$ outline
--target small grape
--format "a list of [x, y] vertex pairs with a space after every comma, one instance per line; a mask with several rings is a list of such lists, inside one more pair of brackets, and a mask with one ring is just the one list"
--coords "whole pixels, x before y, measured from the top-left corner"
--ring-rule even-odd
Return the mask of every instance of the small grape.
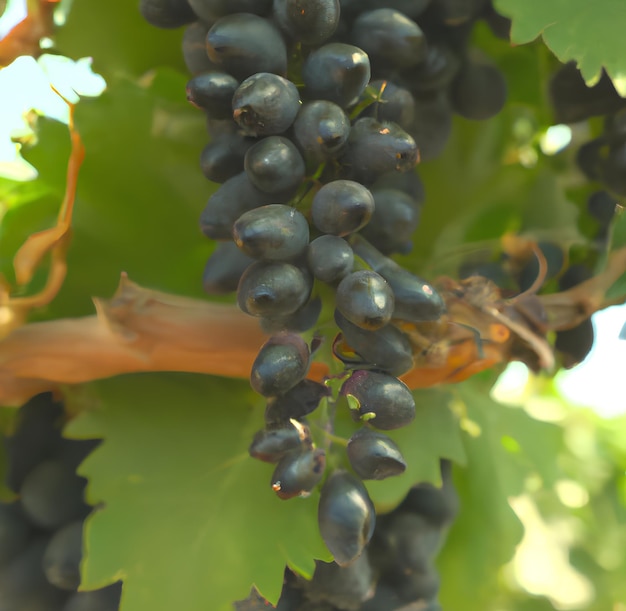
[[279, 498], [284, 500], [298, 496], [306, 496], [321, 480], [325, 471], [326, 459], [324, 450], [320, 449], [313, 450], [295, 451], [283, 457], [277, 465], [272, 476], [271, 483], [272, 488]]
[[331, 235], [324, 235], [317, 238], [310, 243], [308, 247], [307, 257], [308, 265], [315, 277], [324, 282], [331, 283], [340, 280], [352, 271], [354, 260], [354, 254], [349, 244], [343, 239], [337, 236]]
[[368, 223], [374, 211], [374, 199], [370, 191], [360, 183], [349, 180], [336, 180], [322, 186], [314, 196], [311, 209], [311, 215], [313, 223], [321, 232], [338, 236], [344, 236], [357, 231]]
[[347, 453], [351, 466], [361, 479], [369, 479], [380, 480], [403, 473], [406, 469], [406, 463], [396, 443], [386, 435], [367, 428], [362, 428], [353, 434], [349, 440], [347, 448]]
[[302, 424], [296, 420], [290, 418], [290, 420], [269, 428], [264, 429], [256, 433], [249, 448], [249, 456], [265, 462], [276, 463], [291, 451], [297, 450], [302, 448], [311, 449], [311, 441], [310, 432], [307, 426]]

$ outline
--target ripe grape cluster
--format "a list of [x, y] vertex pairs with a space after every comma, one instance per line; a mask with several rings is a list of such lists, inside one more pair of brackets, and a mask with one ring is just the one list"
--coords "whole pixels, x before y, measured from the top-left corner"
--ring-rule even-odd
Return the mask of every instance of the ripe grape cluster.
[[51, 394], [47, 393], [35, 397], [20, 408], [14, 433], [5, 439], [8, 458], [7, 486], [19, 496], [19, 500], [0, 504], [0, 611], [118, 611], [121, 588], [118, 584], [96, 591], [76, 592], [80, 582], [80, 564], [83, 548], [82, 540], [83, 522], [91, 509], [84, 501], [85, 480], [76, 474], [77, 465], [97, 446], [97, 441], [64, 439], [61, 435], [61, 428], [64, 418], [63, 406], [53, 401]]
[[[389, 255], [409, 252], [425, 198], [416, 163], [440, 156], [449, 137], [454, 113], [476, 121], [497, 115], [506, 101], [506, 83], [500, 70], [468, 44], [476, 20], [485, 19], [497, 35], [507, 35], [508, 22], [496, 14], [489, 0], [394, 0], [140, 0], [140, 11], [151, 25], [168, 28], [184, 26], [183, 55], [192, 77], [186, 86], [187, 99], [205, 113], [209, 141], [199, 157], [203, 175], [218, 185], [201, 214], [200, 225], [205, 236], [218, 242], [204, 269], [203, 286], [209, 294], [235, 293], [240, 310], [256, 318], [269, 336], [252, 365], [250, 379], [253, 389], [266, 398], [265, 428], [257, 433], [250, 446], [250, 456], [274, 465], [270, 486], [281, 499], [307, 495], [320, 484], [319, 530], [336, 563], [319, 567], [307, 596], [312, 605], [324, 600], [328, 608], [355, 609], [370, 597], [364, 608], [392, 610], [414, 600], [435, 601], [438, 583], [429, 561], [436, 550], [444, 514], [429, 519], [402, 508], [378, 521], [363, 481], [400, 475], [407, 468], [399, 446], [384, 432], [408, 425], [416, 415], [415, 399], [399, 377], [413, 367], [415, 347], [400, 325], [438, 321], [446, 309], [441, 297], [429, 283], [394, 262]], [[321, 340], [305, 341], [302, 334], [315, 329], [324, 307], [334, 311], [332, 353], [343, 366], [335, 396], [327, 386], [307, 379], [312, 356]], [[346, 404], [359, 427], [344, 444], [335, 443], [333, 423], [336, 408]], [[315, 422], [328, 436], [321, 441], [309, 418], [324, 399], [327, 410]], [[406, 525], [417, 548], [400, 549], [395, 538]], [[344, 578], [355, 582], [359, 591], [342, 593], [339, 584]], [[326, 598], [319, 579], [338, 591]], [[377, 542], [379, 550], [371, 564], [366, 552]]]

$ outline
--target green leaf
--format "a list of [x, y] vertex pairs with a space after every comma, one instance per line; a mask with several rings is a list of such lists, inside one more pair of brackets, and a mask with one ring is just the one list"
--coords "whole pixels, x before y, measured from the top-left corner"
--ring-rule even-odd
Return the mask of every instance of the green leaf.
[[465, 414], [463, 425], [467, 433], [464, 437], [467, 458], [467, 469], [457, 470], [455, 485], [461, 498], [461, 509], [457, 520], [453, 525], [439, 562], [440, 570], [446, 577], [442, 585], [442, 603], [445, 608], [459, 608], [462, 602], [465, 611], [484, 611], [492, 600], [492, 595], [497, 586], [499, 568], [511, 558], [522, 536], [522, 525], [507, 501], [509, 497], [521, 494], [525, 489], [525, 480], [530, 474], [538, 475], [549, 485], [557, 479], [556, 457], [562, 446], [562, 430], [557, 426], [533, 420], [520, 408], [507, 407], [494, 402], [483, 389], [470, 380], [455, 387], [458, 411]]
[[[72, 240], [68, 254], [68, 274], [62, 290], [46, 312], [47, 317], [79, 316], [93, 313], [92, 296], [110, 297], [114, 292], [122, 272], [127, 272], [132, 280], [146, 287], [193, 296], [203, 295], [201, 280], [204, 264], [213, 247], [198, 229], [198, 218], [213, 188], [198, 169], [198, 156], [206, 139], [203, 114], [188, 104], [184, 96], [185, 77], [170, 70], [157, 71], [148, 85], [143, 87], [122, 79], [111, 82], [107, 91], [98, 99], [80, 101], [76, 111], [76, 123], [86, 149], [86, 157], [81, 169], [74, 213]], [[40, 171], [40, 179], [58, 194], [57, 211], [64, 191], [69, 148], [67, 127], [53, 121], [42, 121], [39, 130], [39, 144], [24, 155]], [[29, 206], [23, 206], [15, 211], [16, 222], [23, 226], [28, 222]]]
[[587, 0], [495, 0], [495, 8], [502, 14], [512, 19], [511, 39], [514, 44], [528, 43], [541, 35], [544, 41], [562, 63], [575, 60], [588, 86], [595, 84], [601, 76], [602, 67], [609, 74], [619, 94], [626, 97], [626, 38], [623, 34], [626, 21], [626, 4], [621, 0], [596, 0], [592, 3]]
[[276, 602], [281, 592], [285, 564], [310, 577], [314, 569], [314, 558], [331, 559], [317, 530], [317, 492], [307, 499], [279, 500], [269, 486], [273, 466], [251, 459], [246, 450], [255, 431], [263, 426], [263, 410], [245, 383], [187, 374], [123, 376], [91, 385], [84, 391], [67, 397], [71, 408], [87, 407], [68, 427], [65, 433], [78, 438], [104, 437], [104, 441], [78, 469], [89, 481], [86, 495], [92, 504], [104, 503], [86, 520], [86, 556], [82, 568], [82, 588], [95, 589], [121, 578], [125, 581], [120, 611], [170, 611], [178, 608], [187, 611], [232, 611], [232, 601], [246, 598], [253, 583], [267, 599]]

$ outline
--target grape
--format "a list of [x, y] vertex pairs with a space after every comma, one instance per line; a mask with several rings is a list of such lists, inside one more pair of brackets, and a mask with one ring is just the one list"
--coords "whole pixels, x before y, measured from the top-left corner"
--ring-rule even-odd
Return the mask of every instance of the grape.
[[352, 127], [346, 148], [340, 159], [350, 177], [356, 180], [371, 182], [381, 175], [392, 171], [403, 172], [412, 170], [417, 163], [419, 158], [418, 149], [414, 138], [395, 123], [381, 123], [370, 117], [364, 117], [357, 120]]
[[395, 189], [371, 189], [375, 204], [374, 212], [370, 221], [361, 231], [362, 235], [383, 254], [388, 255], [396, 252], [407, 253], [412, 249], [412, 236], [419, 223], [420, 215], [420, 209], [415, 200], [403, 192]]
[[379, 100], [366, 108], [360, 115], [363, 116], [374, 117], [377, 121], [384, 122], [392, 122], [396, 123], [405, 129], [410, 126], [414, 118], [415, 102], [411, 93], [407, 90], [389, 81], [383, 80], [370, 81], [369, 86], [377, 92]]
[[278, 497], [284, 500], [298, 496], [305, 496], [320, 482], [324, 472], [326, 463], [325, 451], [321, 449], [299, 451], [295, 451], [288, 454], [279, 461], [272, 476], [271, 485]]
[[502, 73], [497, 67], [488, 63], [473, 61], [468, 61], [463, 64], [451, 85], [450, 92], [450, 99], [455, 112], [467, 119], [474, 120], [485, 120], [498, 114], [505, 104], [507, 96], [507, 89], [506, 82]]
[[407, 574], [397, 574], [389, 577], [389, 581], [398, 593], [401, 600], [405, 602], [422, 601], [426, 601], [430, 600], [436, 596], [439, 590], [440, 582], [439, 576], [434, 569], [430, 568], [429, 570]]
[[554, 123], [576, 123], [595, 116], [606, 115], [626, 107], [626, 99], [621, 97], [617, 92], [607, 74], [603, 71], [601, 77], [597, 83], [591, 87], [587, 86], [577, 67], [575, 62], [569, 62], [558, 70], [550, 79], [549, 90], [554, 116]]
[[399, 508], [401, 511], [413, 513], [422, 517], [438, 528], [442, 528], [449, 525], [457, 515], [459, 506], [458, 496], [452, 484], [451, 463], [447, 460], [441, 460], [442, 486], [436, 487], [429, 483], [420, 483], [410, 489]]
[[59, 460], [46, 460], [31, 471], [21, 487], [21, 503], [25, 513], [37, 526], [47, 530], [55, 530], [74, 520], [85, 518], [89, 511], [89, 507], [83, 502], [83, 492], [86, 480], [73, 472]]
[[352, 271], [354, 260], [354, 254], [349, 244], [343, 239], [337, 236], [331, 235], [322, 235], [311, 242], [308, 247], [307, 257], [308, 265], [315, 277], [324, 282], [329, 283], [341, 280], [345, 276]]
[[24, 516], [20, 509], [19, 504], [15, 503], [9, 504], [0, 503], [0, 567], [3, 566], [13, 559], [27, 544], [32, 533], [32, 528]]
[[319, 45], [329, 38], [335, 31], [339, 22], [340, 8], [339, 0], [273, 0], [273, 14], [280, 28], [292, 39], [307, 45]]
[[15, 492], [19, 491], [25, 479], [38, 464], [51, 456], [61, 439], [60, 426], [64, 413], [62, 404], [53, 401], [52, 393], [44, 393], [35, 396], [22, 406], [18, 413], [16, 427], [14, 434], [6, 439], [7, 463], [6, 483]]
[[626, 142], [626, 108], [605, 117], [604, 134], [609, 143], [612, 147], [619, 147]]
[[511, 19], [500, 14], [496, 11], [491, 2], [489, 2], [483, 12], [482, 17], [486, 22], [493, 35], [500, 39], [508, 42], [510, 41]]
[[401, 72], [402, 81], [409, 90], [420, 97], [437, 93], [444, 90], [450, 85], [460, 68], [460, 62], [458, 57], [447, 44], [441, 42], [429, 46], [423, 61], [407, 70]]
[[305, 304], [309, 297], [311, 290], [311, 286], [308, 280], [300, 269], [288, 263], [280, 262], [255, 262], [247, 268], [240, 280], [237, 298], [240, 309], [245, 312], [254, 316], [274, 317], [292, 314]]
[[376, 519], [374, 506], [363, 484], [353, 476], [342, 470], [336, 470], [328, 478], [322, 487], [318, 509], [318, 524], [322, 538], [333, 556], [336, 563], [341, 566], [347, 565], [353, 561], [361, 554], [373, 535]]
[[49, 583], [61, 589], [68, 590], [76, 590], [80, 584], [80, 564], [82, 556], [83, 526], [82, 521], [77, 521], [69, 524], [55, 533], [50, 540], [44, 553], [42, 565]]
[[203, 15], [212, 16], [212, 19], [236, 13], [251, 13], [262, 16], [267, 15], [271, 9], [272, 0], [188, 0], [196, 12], [201, 18]]
[[277, 462], [290, 452], [302, 448], [311, 449], [311, 440], [309, 428], [296, 420], [292, 419], [287, 422], [284, 422], [277, 426], [265, 429], [256, 433], [249, 448], [249, 452], [250, 456], [259, 460], [272, 463]]
[[240, 133], [230, 133], [216, 136], [204, 147], [200, 157], [200, 167], [205, 177], [213, 182], [222, 183], [244, 171], [244, 157], [249, 148], [255, 143], [256, 139], [248, 137]]
[[583, 144], [577, 152], [576, 159], [577, 165], [589, 180], [593, 181], [601, 179], [603, 153], [606, 143], [605, 139], [601, 137], [590, 140]]
[[485, 6], [488, 0], [433, 0], [432, 6], [435, 12], [443, 23], [454, 26], [469, 21], [479, 14]]
[[289, 191], [295, 192], [300, 185], [305, 175], [305, 163], [295, 145], [289, 139], [279, 136], [269, 136], [259, 141], [247, 151], [244, 161], [244, 167], [250, 179], [256, 187], [267, 193], [277, 193]]
[[210, 197], [200, 217], [200, 226], [203, 232], [207, 237], [218, 240], [232, 239], [232, 229], [235, 222], [244, 212], [272, 202], [278, 199], [257, 189], [250, 180], [244, 171], [225, 181]]
[[420, 62], [424, 59], [426, 52], [426, 38], [418, 25], [401, 12], [390, 8], [382, 8], [362, 13], [354, 22], [351, 33], [351, 41], [367, 53], [374, 69], [386, 71], [393, 69], [407, 68]]
[[334, 562], [329, 563], [318, 561], [311, 581], [304, 584], [307, 597], [311, 602], [327, 602], [342, 610], [355, 610], [360, 609], [360, 603], [372, 596], [374, 588], [374, 577], [367, 554], [363, 553], [347, 566], [341, 566]]
[[233, 117], [236, 122], [248, 135], [257, 136], [279, 134], [289, 128], [295, 119], [300, 107], [300, 100], [297, 88], [292, 82], [280, 76], [267, 72], [259, 72], [244, 80], [235, 92], [232, 98]]
[[309, 239], [309, 227], [306, 218], [299, 212], [292, 207], [281, 204], [270, 204], [244, 213], [233, 225], [233, 238], [237, 246], [246, 254], [251, 257], [271, 261], [281, 261], [293, 259], [304, 252], [307, 247]]
[[427, 7], [432, 0], [341, 0], [342, 13], [351, 14], [355, 12], [359, 13], [365, 10], [372, 10], [382, 7], [393, 8], [403, 13], [409, 17], [414, 18], [421, 14]]
[[559, 331], [556, 333], [556, 337], [554, 345], [557, 350], [562, 353], [563, 365], [566, 368], [571, 368], [582, 362], [587, 356], [593, 347], [595, 335], [593, 325], [590, 319], [586, 319], [578, 325], [570, 329]]
[[369, 479], [380, 480], [403, 473], [406, 469], [406, 463], [396, 443], [386, 435], [367, 428], [362, 428], [353, 434], [348, 442], [347, 453], [351, 466], [361, 479]]
[[53, 453], [53, 458], [60, 460], [64, 465], [72, 471], [76, 471], [79, 466], [101, 443], [102, 439], [72, 439], [62, 438], [59, 445]]
[[451, 105], [445, 92], [416, 98], [415, 117], [413, 124], [407, 131], [413, 136], [419, 147], [420, 161], [424, 162], [437, 158], [443, 153], [452, 131], [453, 114]]
[[206, 50], [206, 37], [209, 29], [207, 25], [201, 21], [197, 21], [186, 27], [183, 35], [182, 44], [182, 50], [185, 64], [189, 72], [193, 75], [197, 75], [214, 70], [215, 66], [208, 56]]
[[[373, 368], [381, 370], [395, 376], [401, 375], [413, 368], [413, 348], [407, 336], [399, 329], [391, 324], [375, 331], [365, 330], [352, 324], [337, 311], [335, 311], [335, 321], [342, 332], [343, 338], [350, 348], [360, 356], [362, 360], [356, 363], [357, 368], [368, 364]], [[349, 365], [350, 363], [343, 359], [341, 354], [336, 353], [335, 356]], [[339, 349], [336, 344], [335, 350]]]
[[250, 13], [237, 13], [220, 18], [208, 31], [206, 39], [207, 52], [210, 59], [224, 70], [240, 80], [260, 72], [266, 73], [285, 74], [287, 67], [287, 53], [285, 44], [278, 30], [270, 21]]
[[225, 119], [230, 117], [232, 112], [231, 104], [232, 96], [240, 84], [235, 78], [228, 74], [219, 72], [210, 72], [198, 75], [189, 80], [186, 86], [186, 90], [187, 100], [197, 107], [205, 110], [210, 117], [217, 119]]
[[424, 200], [424, 186], [417, 172], [408, 172], [400, 173], [393, 171], [379, 176], [371, 187], [371, 191], [382, 189], [390, 189], [402, 191], [414, 199], [416, 203], [421, 204]]
[[338, 286], [336, 293], [336, 307], [343, 316], [358, 327], [369, 330], [375, 330], [384, 326], [390, 321], [394, 307], [394, 295], [387, 282], [376, 272], [361, 270], [345, 276]]
[[282, 317], [278, 316], [262, 317], [260, 323], [262, 330], [268, 334], [273, 334], [281, 331], [302, 332], [309, 330], [317, 323], [322, 307], [322, 303], [320, 297], [313, 297], [293, 313]]
[[121, 593], [121, 583], [117, 583], [98, 590], [79, 592], [73, 594], [68, 600], [62, 611], [118, 611]]
[[139, 6], [139, 10], [143, 18], [151, 25], [160, 28], [177, 28], [196, 20], [196, 16], [189, 4], [187, 0], [140, 0]]
[[318, 406], [322, 398], [331, 396], [331, 389], [324, 385], [308, 379], [304, 379], [297, 384], [284, 394], [270, 398], [266, 407], [265, 414], [265, 420], [268, 426], [286, 422], [291, 419], [301, 419], [314, 411]]
[[613, 147], [610, 151], [608, 156], [601, 165], [601, 178], [607, 187], [621, 197], [626, 197], [626, 142], [618, 147]]
[[415, 402], [411, 393], [407, 386], [395, 377], [384, 373], [362, 370], [357, 370], [352, 373], [350, 377], [341, 387], [341, 394], [349, 397], [356, 402], [356, 406], [352, 407], [352, 416], [355, 421], [364, 420], [378, 429], [389, 430], [403, 427], [411, 423], [415, 417]]
[[350, 128], [350, 121], [341, 107], [334, 103], [326, 100], [317, 100], [303, 104], [294, 122], [293, 127], [294, 138], [307, 160], [318, 163], [336, 156], [343, 148], [348, 139]]
[[203, 278], [203, 287], [206, 292], [213, 295], [218, 295], [236, 291], [241, 277], [244, 272], [254, 260], [245, 254], [232, 242], [223, 242], [218, 244], [209, 258], [204, 269]]
[[349, 180], [335, 180], [321, 187], [314, 197], [311, 208], [311, 217], [313, 223], [321, 232], [338, 236], [345, 236], [360, 229], [367, 224], [374, 211], [374, 199], [370, 191], [360, 183]]
[[419, 322], [438, 320], [445, 311], [445, 305], [440, 295], [432, 286], [403, 268], [389, 258], [385, 257], [360, 236], [354, 236], [351, 241], [355, 253], [362, 258], [378, 273], [388, 282], [395, 296], [395, 309], [392, 317], [411, 322]]
[[308, 96], [313, 99], [317, 98], [334, 102], [343, 108], [349, 107], [355, 104], [359, 99], [370, 79], [370, 64], [367, 54], [361, 49], [352, 45], [341, 43], [330, 43], [311, 52], [305, 60], [302, 69], [302, 76]]
[[304, 378], [308, 370], [309, 364], [309, 350], [307, 344], [299, 335], [292, 333], [283, 333], [271, 337], [261, 348], [252, 366], [250, 381], [253, 389], [264, 396], [269, 397], [284, 394]]
[[40, 537], [31, 542], [12, 562], [0, 571], [0, 611], [60, 611], [66, 598], [66, 593], [50, 585], [46, 579], [42, 566], [42, 558], [48, 542], [48, 537]]

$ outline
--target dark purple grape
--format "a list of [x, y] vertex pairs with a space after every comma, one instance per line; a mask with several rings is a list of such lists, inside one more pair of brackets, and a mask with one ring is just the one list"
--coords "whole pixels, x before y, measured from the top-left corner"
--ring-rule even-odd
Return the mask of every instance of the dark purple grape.
[[409, 91], [387, 80], [371, 81], [369, 86], [376, 91], [379, 100], [366, 108], [360, 115], [374, 118], [380, 122], [393, 122], [405, 129], [411, 125], [414, 117], [415, 103], [413, 96]]
[[626, 108], [605, 117], [604, 135], [611, 147], [618, 147], [626, 142]]
[[24, 515], [18, 503], [5, 504], [0, 502], [0, 567], [5, 565], [13, 559], [27, 544], [32, 534], [33, 528]]
[[194, 22], [197, 18], [187, 0], [140, 0], [139, 6], [139, 10], [144, 19], [151, 25], [159, 28], [172, 29]]
[[390, 189], [402, 191], [408, 195], [418, 203], [423, 203], [425, 195], [424, 190], [424, 186], [419, 176], [416, 172], [409, 172], [399, 173], [394, 171], [381, 175], [372, 185], [370, 190]]
[[400, 73], [402, 81], [409, 90], [420, 97], [437, 93], [445, 90], [451, 83], [460, 69], [460, 61], [458, 56], [453, 52], [449, 46], [443, 43], [429, 45], [424, 61]]
[[352, 127], [346, 148], [339, 159], [349, 176], [355, 179], [370, 183], [383, 174], [393, 171], [402, 172], [412, 170], [418, 162], [419, 156], [417, 145], [413, 137], [395, 123], [381, 123], [370, 117], [364, 117], [357, 120]]
[[341, 43], [329, 43], [310, 53], [305, 60], [302, 70], [302, 76], [308, 97], [312, 99], [319, 99], [332, 101], [344, 108], [354, 105], [359, 99], [370, 79], [370, 64], [367, 54], [361, 49], [352, 45]]
[[305, 44], [318, 46], [330, 38], [335, 31], [339, 22], [340, 8], [339, 0], [317, 0], [313, 2], [309, 0], [273, 0], [273, 15], [279, 26], [288, 37], [295, 41]]
[[322, 487], [318, 510], [318, 524], [322, 538], [333, 556], [336, 563], [341, 566], [346, 566], [356, 559], [361, 554], [373, 535], [376, 519], [374, 506], [363, 484], [355, 477], [344, 471], [338, 470], [331, 474]]
[[413, 348], [407, 336], [399, 329], [391, 324], [375, 331], [367, 331], [351, 323], [335, 310], [335, 320], [342, 333], [343, 341], [361, 358], [356, 361], [353, 355], [345, 356], [339, 351], [340, 345], [334, 345], [335, 356], [344, 362], [350, 368], [362, 368], [369, 367], [381, 370], [395, 376], [401, 375], [413, 368]]
[[602, 163], [600, 167], [602, 180], [609, 189], [621, 197], [626, 197], [626, 143], [616, 147], [612, 147], [607, 158]]
[[6, 439], [7, 465], [6, 480], [8, 487], [14, 491], [18, 492], [29, 473], [43, 461], [51, 457], [61, 440], [61, 428], [64, 412], [62, 404], [54, 401], [51, 393], [42, 393], [32, 398], [21, 407], [18, 413], [14, 434]]
[[251, 13], [261, 16], [269, 15], [271, 8], [272, 0], [189, 0], [196, 13], [203, 19], [211, 21], [217, 18], [237, 13]]
[[415, 514], [427, 520], [437, 528], [441, 529], [450, 525], [458, 513], [459, 507], [459, 498], [452, 481], [452, 463], [448, 460], [440, 460], [441, 468], [442, 483], [441, 487], [437, 487], [430, 483], [420, 483], [412, 487], [399, 507], [399, 511]]
[[285, 44], [279, 30], [268, 20], [250, 13], [236, 13], [222, 17], [216, 21], [207, 33], [206, 42], [208, 57], [224, 71], [241, 80], [260, 72], [266, 73], [285, 74], [287, 67], [287, 53]]
[[118, 611], [121, 597], [121, 582], [117, 583], [95, 591], [83, 591], [74, 593], [68, 600], [62, 611]]
[[268, 426], [279, 424], [294, 419], [299, 420], [316, 410], [322, 398], [331, 396], [331, 391], [329, 387], [309, 379], [304, 379], [294, 386], [287, 393], [269, 399], [265, 412], [265, 420]]
[[296, 192], [305, 175], [305, 163], [296, 146], [287, 138], [280, 136], [269, 136], [259, 141], [247, 151], [244, 161], [244, 167], [250, 179], [256, 187], [267, 193], [278, 193], [290, 191]]
[[347, 454], [351, 465], [358, 476], [362, 479], [382, 480], [393, 476], [402, 474], [406, 469], [406, 463], [396, 443], [386, 435], [367, 428], [362, 428], [353, 434], [347, 444]]
[[372, 10], [380, 8], [392, 8], [401, 12], [411, 18], [419, 16], [430, 4], [431, 0], [341, 0], [341, 4], [342, 12], [352, 17], [355, 13], [357, 14], [367, 10]]
[[599, 137], [584, 143], [578, 150], [576, 156], [576, 162], [578, 166], [588, 179], [593, 181], [597, 181], [601, 180], [602, 168], [602, 164], [605, 157], [606, 145], [606, 141], [603, 137]]
[[472, 120], [485, 120], [497, 115], [504, 106], [507, 98], [507, 85], [503, 74], [496, 66], [489, 63], [474, 61], [467, 61], [461, 67], [450, 87], [450, 99], [454, 110], [464, 118]]
[[[440, 578], [436, 571], [433, 567], [429, 567], [427, 570], [405, 574], [401, 573], [388, 577], [388, 581], [394, 588], [403, 602], [407, 603], [415, 601], [429, 601], [436, 597], [439, 591], [440, 583]], [[424, 611], [428, 611], [428, 608], [421, 607]]]
[[211, 239], [220, 240], [232, 240], [232, 231], [234, 223], [243, 213], [276, 200], [277, 198], [263, 192], [254, 186], [244, 171], [225, 181], [210, 197], [200, 217], [200, 227], [204, 234]]
[[309, 227], [306, 218], [294, 208], [281, 204], [269, 204], [244, 213], [233, 225], [233, 239], [236, 244], [244, 253], [253, 258], [271, 261], [284, 261], [296, 258], [306, 250], [309, 242]]
[[217, 69], [215, 65], [209, 58], [206, 51], [206, 38], [209, 28], [203, 21], [197, 21], [186, 27], [183, 34], [182, 45], [182, 51], [185, 64], [189, 73], [193, 75], [197, 75]]
[[271, 483], [272, 488], [280, 498], [285, 500], [297, 496], [306, 496], [321, 480], [325, 471], [326, 459], [324, 450], [320, 449], [306, 450], [301, 452], [295, 451], [288, 454], [281, 459], [277, 465], [272, 476]]
[[423, 162], [438, 158], [443, 152], [452, 132], [453, 116], [453, 111], [446, 92], [442, 92], [435, 94], [416, 98], [415, 117], [412, 126], [407, 130], [415, 139], [419, 146], [420, 161]]
[[572, 328], [556, 332], [556, 337], [554, 346], [562, 355], [563, 366], [568, 369], [573, 367], [584, 361], [594, 345], [595, 334], [593, 324], [589, 318]]
[[492, 3], [493, 2], [489, 2], [480, 17], [484, 19], [493, 35], [500, 39], [508, 42], [510, 41], [511, 19], [498, 13]]
[[264, 396], [269, 397], [283, 394], [292, 388], [305, 377], [309, 366], [309, 350], [307, 344], [298, 334], [290, 333], [283, 333], [271, 337], [261, 348], [252, 366], [250, 381], [253, 389]]
[[322, 235], [311, 242], [308, 247], [307, 257], [308, 265], [315, 277], [324, 282], [331, 283], [338, 281], [351, 272], [354, 264], [354, 254], [351, 247], [343, 238], [332, 235]]
[[333, 158], [340, 153], [348, 139], [350, 128], [350, 121], [346, 114], [340, 106], [327, 100], [315, 100], [304, 104], [300, 110], [294, 122], [293, 127], [294, 138], [307, 160], [317, 163]]
[[372, 596], [374, 588], [374, 575], [368, 559], [368, 554], [364, 553], [357, 557], [355, 561], [346, 566], [341, 566], [334, 562], [329, 563], [318, 561], [311, 581], [304, 582], [303, 586], [308, 600], [317, 604], [326, 602], [341, 610], [360, 609], [360, 603]]
[[200, 167], [205, 177], [213, 182], [222, 183], [244, 171], [244, 160], [246, 152], [257, 140], [236, 132], [215, 136], [204, 148], [200, 156]]
[[416, 201], [404, 192], [394, 189], [372, 189], [372, 193], [375, 203], [375, 209], [369, 223], [361, 230], [361, 234], [375, 247], [382, 253], [386, 255], [393, 254], [397, 252], [407, 254], [412, 248], [412, 236], [418, 225], [420, 217], [420, 208]]
[[244, 80], [235, 92], [232, 99], [233, 118], [236, 122], [248, 135], [257, 136], [280, 134], [289, 128], [295, 119], [301, 104], [298, 90], [292, 82], [278, 75], [267, 72], [258, 72]]
[[302, 333], [311, 329], [317, 322], [322, 309], [322, 303], [320, 298], [317, 296], [310, 299], [302, 306], [290, 315], [282, 316], [262, 317], [260, 321], [261, 328], [265, 333], [270, 334], [286, 331]]
[[312, 444], [309, 430], [307, 426], [302, 424], [294, 419], [290, 419], [281, 422], [279, 425], [264, 429], [256, 433], [249, 448], [249, 452], [250, 456], [262, 461], [272, 463], [276, 463], [288, 453], [303, 448], [310, 449]]
[[42, 565], [49, 583], [60, 589], [73, 591], [77, 589], [80, 584], [80, 563], [82, 558], [83, 526], [83, 521], [75, 521], [57, 531], [50, 540], [44, 553]]
[[592, 87], [587, 86], [575, 62], [570, 62], [560, 68], [550, 79], [549, 90], [555, 123], [576, 123], [595, 116], [608, 115], [626, 107], [626, 99], [618, 94], [611, 80], [604, 70], [598, 82]]
[[311, 291], [311, 284], [300, 269], [288, 263], [280, 262], [256, 262], [247, 268], [240, 280], [237, 298], [239, 307], [245, 312], [254, 316], [265, 317], [285, 316], [295, 312], [307, 302]]
[[378, 273], [368, 270], [360, 270], [347, 275], [338, 285], [335, 299], [337, 308], [346, 319], [361, 328], [373, 331], [386, 325], [391, 319], [394, 307], [394, 295], [387, 282]]
[[210, 117], [216, 119], [226, 119], [232, 117], [232, 107], [231, 102], [234, 94], [240, 83], [235, 78], [228, 74], [219, 72], [210, 72], [198, 75], [189, 80], [186, 86], [186, 90], [187, 100], [197, 107], [205, 110]]
[[356, 46], [362, 48], [369, 57], [374, 70], [385, 70], [406, 68], [421, 62], [426, 54], [426, 39], [423, 32], [417, 24], [401, 12], [390, 8], [382, 8], [362, 13], [353, 24], [350, 39]]
[[374, 211], [374, 199], [370, 191], [360, 183], [349, 180], [336, 180], [322, 186], [314, 196], [311, 208], [311, 214], [312, 222], [321, 232], [338, 236], [344, 236], [357, 231], [368, 223]]
[[364, 370], [353, 371], [349, 379], [342, 385], [341, 394], [351, 398], [355, 404], [351, 405], [352, 416], [355, 421], [364, 420], [377, 429], [388, 430], [404, 427], [412, 422], [415, 417], [415, 401], [408, 387], [398, 379], [388, 374]]
[[432, 5], [432, 10], [442, 22], [447, 25], [454, 26], [468, 22], [474, 18], [483, 11], [486, 5], [489, 0], [433, 0]]
[[236, 291], [242, 274], [253, 261], [253, 259], [244, 254], [233, 242], [222, 242], [217, 244], [215, 249], [209, 258], [205, 266], [202, 279], [204, 289], [208, 294], [217, 295], [225, 294]]
[[78, 476], [59, 460], [46, 460], [33, 469], [24, 481], [20, 491], [21, 497], [21, 503], [25, 513], [35, 525], [47, 530], [55, 530], [74, 520], [83, 519], [89, 513], [89, 507], [84, 503], [83, 494], [86, 480]]
[[395, 305], [393, 317], [410, 322], [420, 322], [431, 321], [439, 319], [445, 311], [445, 304], [439, 293], [432, 286], [422, 279], [412, 274], [378, 251], [361, 236], [356, 235], [351, 238], [351, 243], [356, 254], [362, 258], [378, 273], [388, 282], [395, 296]]

